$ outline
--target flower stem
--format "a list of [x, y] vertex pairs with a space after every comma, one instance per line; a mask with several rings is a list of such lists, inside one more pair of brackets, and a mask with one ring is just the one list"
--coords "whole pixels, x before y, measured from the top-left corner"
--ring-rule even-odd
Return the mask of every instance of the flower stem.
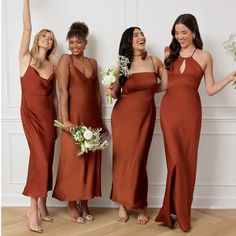
[[108, 95], [107, 98], [107, 102], [108, 104], [112, 104], [112, 99], [111, 95]]
[[54, 120], [54, 126], [60, 128], [64, 128], [65, 127], [63, 123], [59, 122], [58, 120]]

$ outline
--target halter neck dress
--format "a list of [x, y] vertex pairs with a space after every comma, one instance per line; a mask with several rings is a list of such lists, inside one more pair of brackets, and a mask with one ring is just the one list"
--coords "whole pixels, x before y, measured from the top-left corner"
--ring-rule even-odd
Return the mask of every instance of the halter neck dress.
[[[201, 126], [201, 118], [202, 114], [200, 97], [198, 91], [199, 86], [204, 73], [202, 68], [193, 57], [194, 53], [191, 57], [180, 57], [174, 62], [172, 70], [168, 71], [168, 88], [162, 100], [160, 108], [160, 120], [164, 138], [164, 142], [167, 166], [168, 173], [167, 174], [166, 187], [163, 205], [158, 214], [155, 220], [159, 222], [163, 222], [167, 225], [171, 226], [174, 223], [171, 217], [171, 213], [177, 216], [178, 223], [183, 231], [188, 231], [191, 227], [191, 207], [195, 182], [196, 174], [198, 150]], [[181, 66], [185, 67], [183, 71]]]

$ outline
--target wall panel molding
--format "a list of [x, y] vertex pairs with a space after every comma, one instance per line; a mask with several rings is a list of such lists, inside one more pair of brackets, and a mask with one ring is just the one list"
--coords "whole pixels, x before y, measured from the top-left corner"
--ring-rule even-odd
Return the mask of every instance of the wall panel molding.
[[[60, 48], [60, 52], [68, 52], [65, 36], [69, 26], [74, 20], [76, 8], [70, 7], [74, 4], [90, 10], [81, 11], [79, 18], [87, 23], [90, 29], [89, 43], [87, 49], [87, 56], [93, 56], [98, 60], [99, 73], [107, 66], [114, 62], [114, 58], [116, 58], [121, 35], [125, 29], [131, 26], [140, 26], [147, 37], [147, 49], [149, 55], [159, 55], [162, 60], [162, 50], [171, 37], [170, 31], [174, 18], [179, 14], [178, 10], [179, 2], [173, 2], [170, 9], [168, 1], [161, 4], [155, 0], [146, 1], [142, 0], [103, 0], [97, 1], [71, 0], [70, 6], [62, 0], [52, 0], [50, 1], [31, 1], [32, 15], [33, 35], [43, 26], [47, 25], [56, 33]], [[235, 92], [230, 85], [220, 93], [211, 98], [206, 95], [203, 78], [199, 91], [202, 102], [202, 125], [199, 152], [198, 168], [193, 205], [194, 208], [236, 208], [235, 148], [236, 132], [236, 117]], [[2, 0], [2, 30], [3, 34], [2, 41], [2, 115], [1, 119], [2, 125], [2, 206], [29, 206], [29, 199], [21, 194], [24, 187], [28, 163], [28, 156], [29, 152], [20, 117], [20, 79], [18, 75], [18, 50], [21, 36], [22, 20], [22, 1], [14, 1]], [[213, 53], [216, 82], [235, 68], [231, 58], [223, 53], [224, 49], [219, 47], [236, 24], [232, 17], [235, 13], [236, 1], [230, 0], [227, 5], [224, 0], [219, 0], [218, 4], [211, 4], [203, 0], [182, 0], [186, 12], [192, 12], [197, 16], [204, 41], [204, 48]], [[159, 116], [161, 99], [164, 93], [156, 95], [155, 100], [157, 113], [156, 124], [148, 162], [149, 186], [148, 202], [150, 207], [161, 207], [165, 188], [166, 168], [164, 148]], [[103, 197], [92, 200], [89, 205], [100, 207], [118, 207], [109, 198], [112, 175], [112, 145], [103, 152], [102, 171], [102, 185]], [[110, 105], [105, 102], [105, 95], [103, 95], [103, 119], [110, 131], [111, 113], [116, 100]], [[58, 162], [59, 142], [57, 142], [53, 169], [55, 175]], [[49, 206], [65, 206], [65, 204], [51, 198], [51, 191], [49, 197]], [[216, 16], [220, 14], [223, 17], [210, 17], [202, 10], [209, 6]], [[58, 22], [58, 14], [65, 11], [73, 13], [64, 15], [63, 21]], [[220, 35], [218, 25], [225, 26]], [[93, 2], [93, 9], [89, 5], [89, 1]], [[106, 14], [100, 14], [105, 7]], [[52, 6], [55, 11], [51, 12]]]

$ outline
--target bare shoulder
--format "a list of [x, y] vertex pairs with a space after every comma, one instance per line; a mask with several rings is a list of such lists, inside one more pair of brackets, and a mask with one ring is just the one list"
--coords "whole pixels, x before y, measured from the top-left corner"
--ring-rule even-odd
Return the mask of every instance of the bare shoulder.
[[71, 56], [68, 54], [62, 54], [59, 60], [57, 67], [60, 67], [62, 65], [69, 65], [71, 62]]
[[212, 60], [212, 57], [210, 52], [202, 50], [198, 50], [198, 54], [201, 59], [207, 62], [207, 61]]
[[90, 62], [91, 63], [94, 70], [97, 71], [97, 61], [93, 58], [88, 58]]
[[70, 61], [71, 59], [71, 55], [67, 54], [62, 54], [59, 61]]
[[93, 66], [97, 67], [97, 63], [96, 59], [92, 58], [88, 58], [93, 65]]
[[151, 56], [152, 59], [155, 66], [158, 67], [163, 67], [163, 64], [161, 60], [159, 60], [161, 59], [156, 56]]

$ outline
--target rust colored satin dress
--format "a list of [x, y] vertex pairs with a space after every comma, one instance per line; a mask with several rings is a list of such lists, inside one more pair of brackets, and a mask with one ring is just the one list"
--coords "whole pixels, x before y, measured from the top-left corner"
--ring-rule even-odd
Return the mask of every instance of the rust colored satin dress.
[[[76, 154], [78, 150], [70, 134], [65, 131], [62, 131], [61, 138], [61, 151], [56, 183], [53, 193], [53, 197], [63, 201], [68, 201], [85, 200], [100, 196], [101, 196], [101, 151], [89, 152], [77, 157]], [[69, 102], [68, 109], [70, 121], [74, 124], [80, 125], [83, 124], [89, 127], [95, 128], [99, 128], [103, 125], [98, 103], [97, 98], [97, 83], [99, 83], [97, 75], [94, 70], [94, 72], [91, 78], [87, 78], [80, 72], [78, 68], [73, 65], [70, 67], [69, 90]]]
[[21, 115], [23, 127], [28, 144], [30, 152], [27, 181], [23, 193], [24, 195], [34, 197], [46, 197], [48, 191], [52, 189], [52, 168], [54, 152], [54, 147], [56, 136], [56, 130], [53, 126], [53, 121], [56, 117], [55, 109], [53, 105], [52, 92], [54, 84], [54, 73], [47, 79], [40, 77], [36, 69], [29, 65], [23, 77], [21, 77], [22, 98], [21, 105]]
[[[201, 103], [198, 91], [199, 86], [203, 75], [203, 71], [199, 64], [192, 57], [182, 58], [184, 57], [179, 57], [173, 66], [173, 70], [168, 72], [168, 88], [162, 100], [160, 110], [160, 115], [161, 127], [163, 132], [166, 158], [167, 164], [167, 181], [163, 205], [154, 221], [162, 222], [170, 226], [174, 223], [171, 218], [171, 213], [177, 216], [178, 223], [183, 231], [189, 231], [191, 227], [191, 207], [195, 182], [197, 162], [198, 149], [201, 125]], [[180, 67], [185, 60], [185, 68], [182, 74], [180, 71]]]
[[155, 124], [156, 110], [154, 99], [155, 90], [157, 85], [156, 74], [153, 72], [144, 72], [140, 73], [134, 73], [129, 76], [122, 89], [122, 92], [113, 109], [111, 121], [112, 123], [113, 151], [113, 179], [111, 195], [112, 200], [121, 204], [128, 209], [142, 209], [147, 206], [148, 179], [146, 169], [147, 161]]

